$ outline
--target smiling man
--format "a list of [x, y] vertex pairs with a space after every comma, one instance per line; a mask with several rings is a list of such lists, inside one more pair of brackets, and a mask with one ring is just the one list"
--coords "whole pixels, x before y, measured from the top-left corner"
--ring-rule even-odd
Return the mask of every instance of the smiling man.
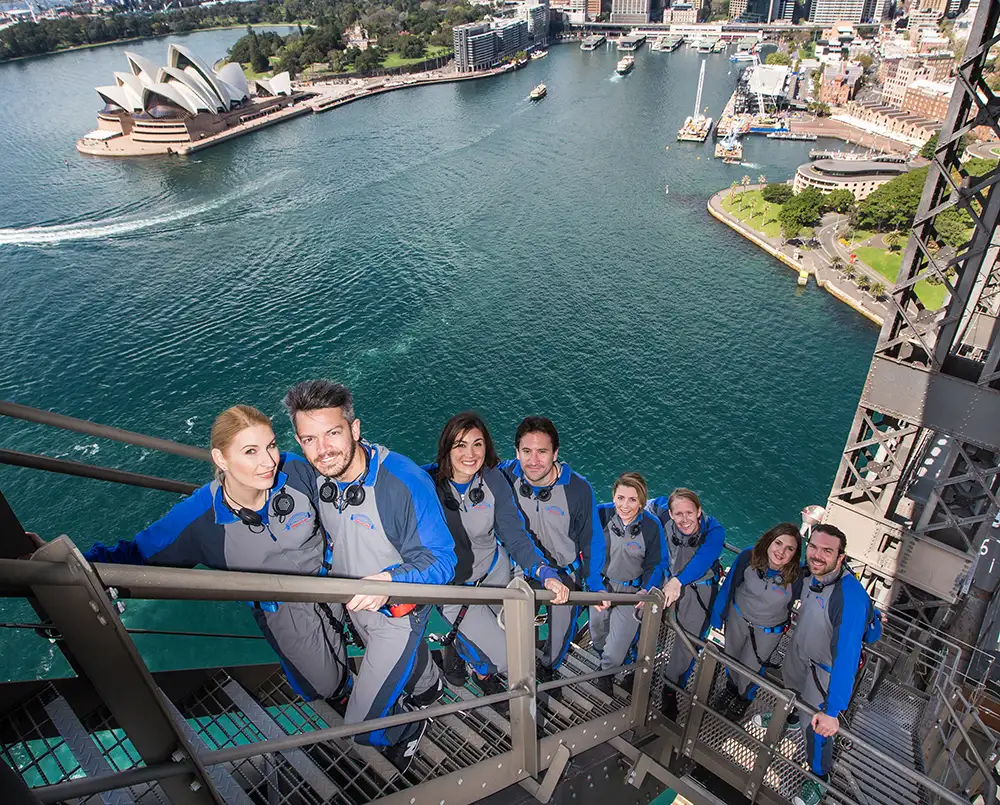
[[[355, 417], [351, 393], [345, 386], [322, 379], [299, 383], [287, 392], [284, 401], [302, 450], [316, 472], [315, 481], [320, 517], [330, 537], [329, 574], [336, 577], [412, 583], [446, 584], [452, 580], [456, 562], [454, 544], [431, 479], [411, 460], [361, 438], [361, 421]], [[387, 608], [387, 596], [358, 594], [345, 605], [351, 621], [365, 645], [365, 653], [344, 715], [345, 723], [356, 723], [397, 713], [404, 703], [410, 707], [425, 707], [439, 697], [444, 687], [424, 639], [431, 607], [421, 606], [406, 612]], [[407, 769], [427, 722], [418, 722], [354, 736], [356, 741], [379, 747], [400, 770]]]
[[[571, 470], [568, 464], [558, 461], [559, 435], [552, 421], [545, 417], [529, 416], [520, 423], [515, 434], [516, 459], [503, 462], [500, 467], [512, 485], [529, 527], [550, 565], [558, 571], [561, 581], [571, 589], [595, 591], [605, 591], [601, 573], [605, 563], [605, 543], [593, 489], [584, 477]], [[574, 633], [578, 607], [549, 606], [548, 636], [542, 650], [539, 666], [539, 681], [551, 681], [555, 669], [562, 663]]]
[[[849, 707], [866, 632], [875, 619], [873, 605], [862, 584], [844, 564], [847, 539], [843, 531], [833, 525], [821, 524], [813, 528], [806, 550], [808, 576], [804, 579], [800, 608], [782, 669], [784, 683], [807, 704], [819, 710], [807, 727], [807, 758], [813, 773], [827, 781], [833, 765], [834, 737], [840, 729], [840, 715]], [[793, 801], [794, 805], [816, 805], [823, 797], [823, 786], [809, 779]], [[771, 715], [758, 715], [753, 722], [759, 727], [767, 727]], [[798, 714], [794, 711], [787, 722], [790, 729], [800, 728]]]

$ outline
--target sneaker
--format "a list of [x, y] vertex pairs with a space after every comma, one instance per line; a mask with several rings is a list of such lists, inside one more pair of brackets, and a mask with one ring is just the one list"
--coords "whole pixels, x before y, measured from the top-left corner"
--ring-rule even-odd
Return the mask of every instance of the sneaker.
[[[773, 715], [770, 711], [766, 713], [757, 713], [752, 717], [751, 722], [754, 726], [760, 729], [766, 730], [770, 724]], [[797, 712], [793, 712], [789, 716], [786, 722], [786, 729], [793, 731], [801, 729], [799, 717]]]
[[737, 723], [741, 722], [752, 702], [749, 700], [738, 696], [730, 701], [724, 713], [725, 718], [730, 721]]
[[634, 672], [627, 672], [620, 686], [623, 689], [632, 694], [634, 682]]
[[382, 754], [401, 774], [405, 774], [409, 767], [416, 753], [420, 741], [427, 727], [428, 721], [418, 722], [419, 730], [415, 737], [404, 743], [380, 748]]
[[614, 697], [613, 684], [612, 677], [606, 676], [591, 680], [594, 687], [606, 696], [613, 699]]
[[812, 780], [807, 780], [803, 785], [798, 793], [792, 800], [793, 805], [818, 805], [821, 801], [823, 797], [823, 788], [816, 782]]
[[422, 709], [431, 705], [437, 701], [442, 697], [444, 690], [444, 685], [442, 679], [438, 677], [435, 684], [422, 693], [418, 694], [412, 694], [406, 698], [406, 704], [410, 707], [416, 709]]
[[[485, 696], [508, 692], [507, 685], [492, 674], [484, 678], [475, 677], [474, 680], [476, 684]], [[509, 718], [509, 702], [502, 702], [492, 706], [496, 711], [506, 718]]]
[[349, 700], [348, 694], [343, 696], [326, 698], [326, 703], [336, 712], [342, 717], [345, 715]]
[[536, 673], [536, 681], [539, 683], [546, 683], [552, 681], [554, 677], [554, 671], [551, 667], [538, 662]]
[[444, 648], [443, 657], [442, 669], [449, 684], [455, 687], [460, 687], [464, 686], [468, 678], [468, 673], [466, 664], [459, 654], [453, 642]]

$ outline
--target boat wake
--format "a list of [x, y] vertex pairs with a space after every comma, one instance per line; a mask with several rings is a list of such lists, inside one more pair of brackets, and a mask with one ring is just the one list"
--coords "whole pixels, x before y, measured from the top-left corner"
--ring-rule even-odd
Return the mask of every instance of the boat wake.
[[202, 215], [230, 203], [234, 200], [258, 189], [261, 183], [256, 183], [253, 187], [248, 185], [211, 201], [189, 206], [181, 207], [169, 212], [144, 218], [125, 218], [118, 216], [95, 220], [88, 220], [73, 223], [22, 227], [0, 228], [0, 245], [25, 246], [45, 246], [74, 241], [92, 240], [125, 236], [133, 233], [162, 227]]
[[747, 162], [740, 162], [740, 166], [755, 169], [760, 169], [761, 165], [757, 163]]

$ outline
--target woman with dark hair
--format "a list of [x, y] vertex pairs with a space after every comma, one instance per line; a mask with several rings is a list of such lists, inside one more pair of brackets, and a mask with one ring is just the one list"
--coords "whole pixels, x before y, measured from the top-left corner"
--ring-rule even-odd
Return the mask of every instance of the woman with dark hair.
[[[454, 542], [458, 561], [453, 583], [474, 586], [505, 587], [512, 579], [512, 560], [523, 569], [526, 578], [537, 581], [554, 593], [556, 603], [565, 603], [569, 593], [536, 546], [514, 497], [513, 489], [497, 467], [498, 458], [486, 424], [475, 411], [466, 411], [453, 416], [445, 425], [439, 438], [436, 463], [425, 467], [434, 480]], [[494, 674], [507, 672], [505, 635], [498, 619], [500, 605], [452, 605], [441, 606], [442, 614], [453, 627], [443, 642], [474, 670], [478, 686], [487, 695], [505, 690]], [[465, 669], [445, 660], [445, 672], [451, 684], [463, 684], [466, 678]]]
[[[802, 542], [799, 527], [785, 521], [773, 527], [763, 534], [755, 545], [742, 551], [728, 572], [712, 612], [711, 626], [719, 629], [725, 624], [725, 654], [752, 668], [758, 668], [761, 675], [772, 665], [771, 660], [789, 624], [792, 605], [801, 596], [802, 584], [801, 552]], [[740, 721], [756, 694], [757, 685], [745, 674], [729, 674], [727, 684], [733, 696], [725, 713], [733, 721]]]

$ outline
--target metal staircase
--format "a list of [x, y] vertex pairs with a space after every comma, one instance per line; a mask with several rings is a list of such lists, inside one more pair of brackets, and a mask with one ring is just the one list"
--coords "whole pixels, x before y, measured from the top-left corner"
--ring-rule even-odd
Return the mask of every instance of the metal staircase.
[[[807, 776], [802, 733], [782, 730], [795, 698], [773, 677], [762, 679], [760, 696], [738, 725], [725, 719], [725, 668], [738, 668], [713, 641], [700, 642], [679, 631], [671, 611], [665, 619], [652, 593], [640, 633], [633, 691], [615, 684], [611, 698], [589, 683], [603, 673], [585, 638], [572, 646], [555, 680], [538, 685], [534, 678], [534, 614], [540, 594], [517, 582], [506, 590], [474, 590], [472, 594], [504, 601], [512, 684], [508, 693], [484, 697], [471, 680], [463, 687], [447, 687], [441, 701], [426, 710], [389, 718], [430, 721], [409, 771], [401, 775], [377, 750], [354, 743], [350, 736], [371, 726], [347, 726], [330, 703], [303, 701], [290, 690], [277, 666], [243, 666], [152, 674], [128, 663], [116, 664], [114, 680], [94, 678], [108, 670], [108, 653], [136, 651], [103, 587], [109, 584], [136, 598], [232, 598], [266, 594], [280, 584], [284, 598], [338, 600], [370, 582], [165, 569], [86, 565], [64, 537], [31, 562], [0, 560], [0, 590], [52, 601], [51, 590], [75, 613], [83, 602], [96, 619], [68, 620], [53, 606], [52, 625], [79, 673], [74, 679], [0, 685], [0, 758], [17, 771], [41, 803], [79, 802], [91, 805], [177, 805], [205, 802], [227, 805], [347, 805], [373, 802], [408, 805], [522, 801], [526, 796], [545, 802], [579, 783], [618, 791], [618, 802], [641, 802], [670, 785], [697, 803], [788, 803]], [[974, 700], [983, 687], [958, 673], [961, 647], [944, 635], [924, 632], [920, 641], [908, 637], [907, 622], [899, 618], [868, 658], [847, 716], [827, 801], [863, 805], [961, 805], [979, 790], [995, 802], [991, 765], [996, 762], [996, 739], [978, 718]], [[680, 639], [698, 651], [698, 661], [680, 697], [678, 721], [668, 721], [657, 712], [665, 683], [659, 672]], [[154, 725], [121, 710], [130, 687], [139, 686], [159, 702], [174, 750], [161, 759], [138, 751], [131, 734], [148, 748]], [[402, 593], [431, 601], [471, 593], [454, 588], [416, 585]], [[588, 752], [603, 750], [604, 773], [575, 782], [575, 767], [584, 775]], [[751, 724], [754, 712], [775, 711], [767, 731]], [[588, 596], [576, 592], [572, 605], [589, 603]], [[511, 711], [507, 719], [495, 705], [505, 702]], [[102, 657], [91, 655], [89, 645], [101, 645]], [[618, 774], [608, 758], [626, 764]], [[811, 715], [801, 704], [804, 724]], [[92, 632], [105, 632], [102, 644]]]

